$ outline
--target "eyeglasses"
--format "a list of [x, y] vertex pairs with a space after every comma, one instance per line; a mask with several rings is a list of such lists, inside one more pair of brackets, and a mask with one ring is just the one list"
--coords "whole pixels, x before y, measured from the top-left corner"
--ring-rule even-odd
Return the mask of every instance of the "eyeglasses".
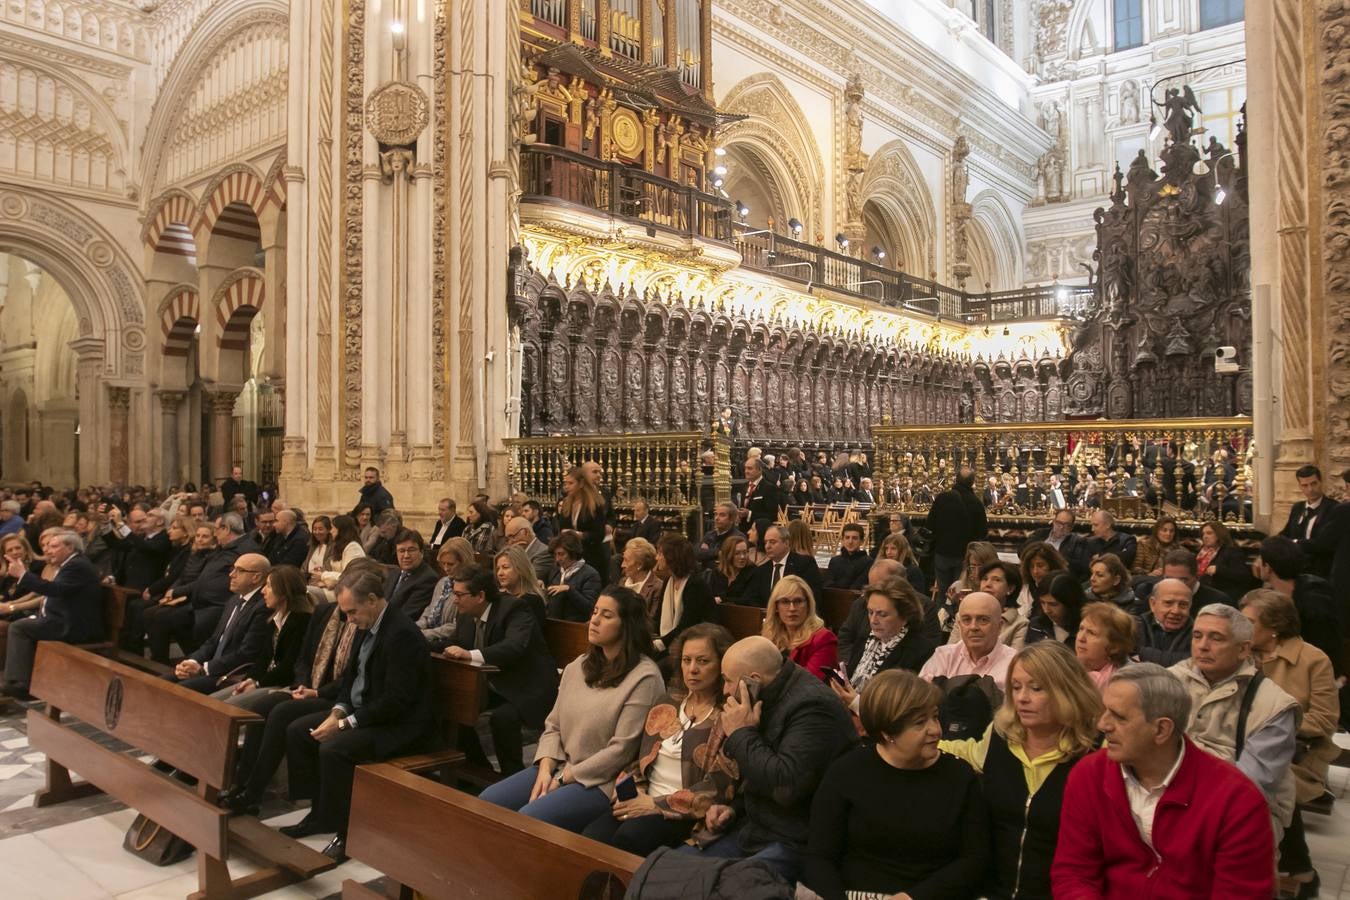
[[262, 571], [247, 569], [235, 566], [230, 569], [232, 574], [253, 574], [257, 575], [264, 574]]
[[466, 599], [475, 596], [473, 592], [453, 590], [452, 588], [452, 594], [455, 599]]
[[808, 601], [803, 597], [783, 597], [778, 600], [778, 605], [785, 606], [805, 606]]

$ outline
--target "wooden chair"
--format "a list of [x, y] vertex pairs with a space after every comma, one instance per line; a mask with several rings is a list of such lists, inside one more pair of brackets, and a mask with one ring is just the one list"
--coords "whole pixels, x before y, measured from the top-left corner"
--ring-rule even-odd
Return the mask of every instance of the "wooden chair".
[[[349, 855], [397, 881], [401, 896], [414, 891], [430, 900], [469, 898], [547, 898], [551, 900], [581, 900], [585, 898], [619, 898], [642, 862], [641, 858], [494, 805], [448, 787], [419, 778], [385, 763], [357, 767], [353, 786], [351, 818], [346, 848]], [[386, 900], [385, 896], [349, 879], [343, 883], [343, 900]]]
[[759, 607], [745, 606], [735, 604], [723, 603], [717, 607], [720, 622], [731, 634], [734, 639], [739, 640], [749, 636], [762, 634], [765, 617], [765, 610]]
[[588, 652], [590, 647], [588, 632], [589, 628], [588, 623], [554, 619], [547, 619], [544, 624], [544, 636], [559, 670], [564, 668], [578, 657]]

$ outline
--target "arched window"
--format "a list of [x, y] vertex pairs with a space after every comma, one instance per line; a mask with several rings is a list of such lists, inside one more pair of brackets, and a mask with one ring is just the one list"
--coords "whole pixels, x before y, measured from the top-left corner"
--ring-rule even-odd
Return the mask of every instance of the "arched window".
[[1113, 0], [1114, 50], [1120, 51], [1143, 45], [1143, 0]]
[[1245, 14], [1245, 5], [1244, 0], [1200, 0], [1200, 27], [1205, 30], [1243, 21]]

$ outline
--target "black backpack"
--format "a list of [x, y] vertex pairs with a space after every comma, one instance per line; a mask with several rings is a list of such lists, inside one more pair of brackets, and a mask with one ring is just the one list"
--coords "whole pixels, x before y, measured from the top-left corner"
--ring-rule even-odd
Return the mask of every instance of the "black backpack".
[[943, 697], [939, 710], [943, 740], [979, 739], [992, 722], [994, 712], [1002, 701], [1002, 693], [991, 677], [970, 674], [950, 677], [940, 676], [933, 678], [932, 683], [943, 691]]

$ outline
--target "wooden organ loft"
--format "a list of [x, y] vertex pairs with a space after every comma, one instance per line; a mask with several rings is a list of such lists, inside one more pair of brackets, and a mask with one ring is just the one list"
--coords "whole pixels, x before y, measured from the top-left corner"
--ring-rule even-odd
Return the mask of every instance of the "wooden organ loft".
[[547, 151], [556, 162], [573, 153], [601, 163], [635, 169], [700, 192], [711, 190], [707, 182], [718, 115], [711, 99], [711, 0], [521, 0], [522, 48], [526, 76], [534, 82], [535, 128], [529, 147]]

